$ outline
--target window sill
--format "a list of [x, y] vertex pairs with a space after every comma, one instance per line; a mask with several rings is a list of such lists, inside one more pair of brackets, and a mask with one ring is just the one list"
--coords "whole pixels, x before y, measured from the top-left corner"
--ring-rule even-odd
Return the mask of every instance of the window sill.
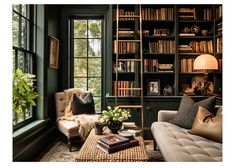
[[22, 137], [26, 137], [24, 136], [33, 132], [33, 131], [38, 129], [43, 126], [47, 123], [48, 123], [50, 119], [46, 119], [42, 120], [38, 120], [34, 121], [19, 129], [13, 132], [13, 141], [16, 141], [22, 138]]

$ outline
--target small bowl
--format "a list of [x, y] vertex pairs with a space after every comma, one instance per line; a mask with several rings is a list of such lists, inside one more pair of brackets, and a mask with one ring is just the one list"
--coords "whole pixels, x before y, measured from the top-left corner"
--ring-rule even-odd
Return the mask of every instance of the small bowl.
[[129, 138], [129, 139], [133, 139], [136, 133], [134, 130], [126, 129], [120, 129], [118, 132], [119, 135]]
[[208, 30], [201, 30], [202, 37], [203, 36], [207, 36], [208, 34]]

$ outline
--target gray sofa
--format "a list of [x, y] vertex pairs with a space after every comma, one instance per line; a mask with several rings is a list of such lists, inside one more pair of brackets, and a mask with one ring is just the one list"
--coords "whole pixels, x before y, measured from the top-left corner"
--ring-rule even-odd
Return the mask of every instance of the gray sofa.
[[215, 142], [199, 136], [188, 133], [188, 129], [185, 129], [170, 123], [168, 121], [172, 119], [176, 115], [177, 111], [165, 110], [160, 110], [158, 113], [158, 121], [151, 124], [151, 129], [152, 133], [155, 140], [157, 144], [157, 146], [160, 150], [166, 162], [206, 162], [222, 161], [222, 143]]

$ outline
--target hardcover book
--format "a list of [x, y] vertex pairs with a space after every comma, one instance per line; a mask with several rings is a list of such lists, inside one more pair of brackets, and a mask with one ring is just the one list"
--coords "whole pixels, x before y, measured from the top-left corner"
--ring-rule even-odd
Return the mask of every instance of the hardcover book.
[[112, 153], [125, 149], [132, 147], [137, 146], [139, 145], [139, 141], [135, 139], [124, 143], [116, 145], [117, 146], [110, 146], [99, 140], [97, 143], [97, 147], [103, 151], [109, 154]]
[[100, 141], [106, 144], [111, 147], [112, 146], [114, 146], [125, 143], [131, 141], [127, 138], [119, 135], [109, 135], [111, 136], [104, 137], [99, 139], [99, 141]]

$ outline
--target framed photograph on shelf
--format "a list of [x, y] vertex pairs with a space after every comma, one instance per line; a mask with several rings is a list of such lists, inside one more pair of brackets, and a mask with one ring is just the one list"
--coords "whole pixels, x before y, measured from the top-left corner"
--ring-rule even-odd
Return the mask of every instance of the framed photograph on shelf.
[[49, 41], [50, 44], [49, 49], [50, 49], [49, 52], [50, 50], [49, 55], [49, 68], [51, 68], [58, 69], [58, 65], [59, 51], [59, 40], [56, 38], [52, 36], [48, 37], [51, 39], [49, 39], [50, 43]]
[[149, 79], [148, 83], [147, 90], [147, 95], [160, 95], [160, 80], [158, 79], [156, 80], [152, 80], [150, 81]]

